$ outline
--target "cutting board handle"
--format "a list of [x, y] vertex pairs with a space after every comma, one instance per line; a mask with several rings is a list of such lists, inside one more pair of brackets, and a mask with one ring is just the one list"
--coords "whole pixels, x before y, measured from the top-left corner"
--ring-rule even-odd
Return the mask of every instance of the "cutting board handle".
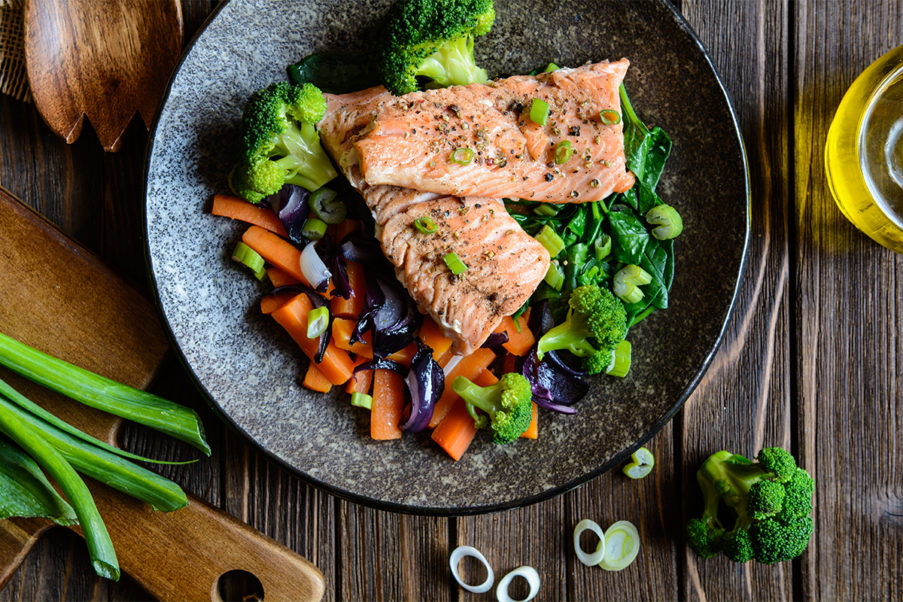
[[46, 529], [53, 525], [50, 521], [35, 519], [12, 519], [0, 521], [0, 590], [5, 585], [19, 566], [24, 558], [32, 548]]
[[245, 571], [255, 576], [262, 585], [264, 598], [268, 600], [321, 600], [325, 590], [324, 576], [313, 564], [291, 550], [221, 511], [213, 508], [194, 498], [189, 498], [189, 507], [170, 513], [155, 512], [144, 504], [106, 487], [91, 487], [96, 502], [114, 543], [121, 568], [145, 588], [149, 593], [162, 600], [220, 600], [218, 585], [221, 576], [235, 570]]

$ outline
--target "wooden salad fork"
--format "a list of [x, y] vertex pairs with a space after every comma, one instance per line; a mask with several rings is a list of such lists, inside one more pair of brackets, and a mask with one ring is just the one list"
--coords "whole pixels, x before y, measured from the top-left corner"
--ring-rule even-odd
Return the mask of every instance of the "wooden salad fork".
[[30, 85], [36, 107], [49, 127], [71, 144], [79, 137], [86, 116], [91, 123], [104, 149], [113, 153], [119, 149], [124, 133], [137, 111], [148, 129], [181, 52], [183, 31], [180, 0], [27, 0], [25, 7], [25, 61]]

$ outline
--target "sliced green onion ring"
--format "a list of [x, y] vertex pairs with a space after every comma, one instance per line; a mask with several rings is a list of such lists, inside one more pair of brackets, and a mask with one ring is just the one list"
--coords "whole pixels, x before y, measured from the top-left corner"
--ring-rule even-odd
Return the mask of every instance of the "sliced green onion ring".
[[680, 214], [671, 206], [665, 204], [661, 204], [652, 208], [646, 213], [645, 218], [648, 223], [657, 227], [652, 229], [652, 233], [655, 238], [659, 240], [667, 240], [675, 238], [681, 234], [683, 229], [683, 223]]
[[336, 191], [329, 188], [322, 187], [311, 194], [308, 200], [309, 207], [317, 218], [328, 224], [337, 224], [343, 221], [347, 215], [347, 208], [343, 202], [336, 199], [337, 195]]
[[554, 62], [550, 62], [544, 71], [544, 73], [547, 73], [555, 71], [561, 68], [556, 64]]
[[550, 226], [546, 224], [534, 238], [549, 252], [551, 258], [554, 258], [565, 248], [565, 244], [562, 238]]
[[320, 240], [325, 235], [327, 228], [327, 223], [315, 217], [308, 217], [302, 226], [301, 235], [305, 238], [312, 241]]
[[565, 275], [563, 270], [555, 262], [550, 262], [549, 267], [543, 281], [556, 290], [560, 291], [564, 283]]
[[629, 372], [632, 358], [632, 346], [629, 341], [623, 340], [618, 343], [612, 353], [612, 361], [605, 371], [606, 374], [622, 378]]
[[652, 279], [651, 275], [640, 267], [634, 264], [629, 264], [620, 270], [614, 275], [613, 282], [613, 293], [627, 303], [637, 303], [644, 298], [644, 293], [638, 286], [649, 284]]
[[454, 275], [459, 275], [468, 269], [467, 265], [463, 263], [463, 262], [456, 253], [450, 252], [443, 256], [443, 260]]
[[556, 215], [559, 211], [561, 207], [557, 204], [544, 202], [537, 205], [533, 210], [534, 214], [539, 215], [551, 217]]
[[608, 125], [615, 125], [621, 123], [621, 114], [617, 111], [613, 109], [607, 109], [600, 112], [600, 118], [603, 124]]
[[243, 242], [239, 241], [232, 252], [231, 259], [245, 266], [250, 269], [258, 280], [262, 280], [266, 273], [264, 266], [264, 261], [263, 257]]
[[[528, 602], [534, 598], [538, 593], [540, 588], [541, 582], [539, 575], [535, 568], [525, 565], [512, 570], [501, 579], [496, 590], [496, 596], [499, 602]], [[527, 597], [520, 600], [515, 600], [509, 595], [508, 591], [511, 583], [515, 577], [523, 577], [527, 582], [530, 588]]]
[[594, 242], [594, 255], [596, 259], [600, 261], [605, 259], [610, 254], [612, 247], [612, 241], [610, 236], [601, 232]]
[[609, 571], [620, 571], [633, 563], [638, 554], [640, 546], [640, 538], [636, 527], [628, 521], [618, 521], [610, 526], [605, 533], [605, 553], [598, 566]]
[[428, 216], [421, 216], [415, 220], [414, 224], [418, 231], [424, 234], [431, 234], [438, 231], [438, 226], [432, 218]]
[[646, 477], [651, 473], [655, 463], [654, 457], [651, 451], [644, 447], [640, 447], [631, 455], [632, 461], [623, 467], [622, 472], [628, 477], [632, 479], [640, 479]]
[[351, 396], [351, 404], [352, 406], [364, 408], [368, 410], [372, 410], [372, 396], [368, 394], [359, 392], [354, 392]]
[[545, 125], [547, 121], [550, 112], [549, 104], [545, 101], [538, 98], [534, 98], [531, 105], [529, 114], [530, 120], [539, 125]]
[[326, 330], [329, 324], [329, 307], [322, 306], [311, 310], [308, 314], [307, 338], [312, 339], [320, 337]]
[[[483, 554], [478, 550], [470, 546], [463, 546], [457, 546], [450, 556], [449, 562], [452, 575], [457, 583], [468, 592], [480, 594], [490, 590], [494, 582], [494, 573], [492, 568]], [[483, 583], [476, 585], [470, 585], [464, 582], [459, 573], [458, 566], [461, 560], [466, 557], [470, 557], [474, 558], [483, 564], [487, 572], [487, 576]]]
[[556, 145], [555, 154], [555, 164], [564, 164], [570, 159], [574, 151], [572, 144], [569, 140], [563, 140]]
[[[574, 528], [573, 539], [574, 549], [578, 559], [582, 563], [587, 566], [591, 566], [599, 564], [603, 559], [605, 552], [605, 534], [602, 529], [596, 522], [589, 519], [581, 519]], [[598, 536], [599, 542], [595, 552], [591, 554], [586, 553], [582, 548], [580, 544], [580, 537], [585, 530], [590, 530]]]
[[451, 154], [450, 160], [455, 163], [462, 165], [468, 165], [472, 162], [474, 155], [474, 151], [469, 148], [456, 148]]

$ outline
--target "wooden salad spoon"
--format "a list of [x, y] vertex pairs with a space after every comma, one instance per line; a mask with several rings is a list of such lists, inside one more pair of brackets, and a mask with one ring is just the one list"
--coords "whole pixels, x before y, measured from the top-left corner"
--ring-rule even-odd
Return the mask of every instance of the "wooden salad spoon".
[[70, 144], [79, 137], [86, 116], [93, 126], [104, 149], [113, 153], [119, 149], [125, 131], [137, 111], [148, 129], [172, 71], [180, 56], [183, 34], [180, 0], [25, 0], [25, 55], [27, 72], [35, 104], [48, 126]]

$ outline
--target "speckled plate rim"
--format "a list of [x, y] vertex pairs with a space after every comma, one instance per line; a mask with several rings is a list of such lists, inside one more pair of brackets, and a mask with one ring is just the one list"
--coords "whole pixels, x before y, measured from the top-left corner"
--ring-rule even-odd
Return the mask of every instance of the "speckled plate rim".
[[717, 336], [701, 366], [672, 407], [633, 445], [626, 448], [610, 460], [564, 484], [544, 490], [539, 493], [496, 504], [474, 505], [458, 509], [450, 509], [446, 507], [412, 506], [373, 498], [333, 486], [301, 471], [262, 446], [221, 408], [196, 374], [180, 347], [162, 306], [156, 276], [152, 268], [151, 253], [148, 235], [147, 199], [150, 171], [150, 161], [154, 148], [158, 123], [163, 109], [170, 95], [172, 85], [190, 51], [209, 25], [232, 0], [224, 0], [208, 16], [184, 49], [180, 58], [171, 75], [150, 127], [145, 152], [144, 179], [144, 210], [141, 214], [145, 263], [154, 303], [171, 347], [194, 385], [217, 415], [240, 433], [259, 450], [307, 483], [345, 500], [380, 510], [406, 514], [443, 517], [477, 515], [522, 507], [553, 498], [578, 487], [590, 480], [625, 462], [630, 455], [655, 435], [673, 418], [696, 388], [709, 367], [724, 338], [726, 328], [735, 308], [740, 288], [747, 267], [750, 231], [751, 194], [748, 158], [735, 109], [721, 78], [707, 51], [695, 32], [668, 0], [657, 0], [668, 10], [683, 33], [697, 48], [710, 71], [721, 94], [731, 119], [732, 130], [736, 136], [743, 169], [743, 187], [746, 198], [746, 216], [742, 250], [734, 288]]

